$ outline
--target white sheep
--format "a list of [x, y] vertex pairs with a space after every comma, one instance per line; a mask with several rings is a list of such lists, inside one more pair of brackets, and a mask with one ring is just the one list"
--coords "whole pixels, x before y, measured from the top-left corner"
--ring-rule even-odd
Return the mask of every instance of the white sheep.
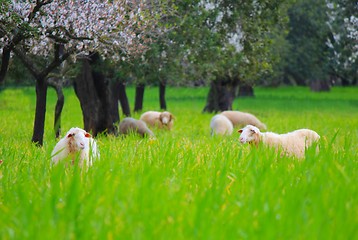
[[226, 117], [224, 115], [218, 114], [214, 116], [213, 116], [210, 123], [211, 133], [211, 135], [215, 135], [213, 134], [220, 135], [231, 135], [233, 131], [233, 125], [231, 121]]
[[231, 121], [235, 128], [235, 126], [243, 127], [247, 125], [252, 125], [257, 127], [262, 130], [266, 130], [267, 129], [265, 124], [263, 123], [256, 117], [252, 114], [246, 112], [234, 111], [223, 111], [221, 114], [225, 116]]
[[153, 127], [164, 128], [170, 130], [172, 129], [174, 121], [174, 115], [167, 111], [162, 112], [154, 111], [147, 111], [141, 115], [140, 120], [144, 121], [149, 126]]
[[59, 140], [59, 141], [54, 148], [51, 154], [53, 164], [56, 164], [60, 161], [68, 157], [72, 158], [72, 164], [78, 157], [79, 161], [79, 165], [82, 166], [84, 160], [87, 166], [92, 166], [93, 160], [95, 159], [99, 159], [100, 157], [96, 142], [89, 133], [82, 129], [77, 127], [70, 129], [66, 134], [66, 136]]
[[242, 129], [238, 130], [239, 133], [241, 133], [240, 138], [239, 137], [241, 143], [252, 143], [257, 147], [261, 141], [264, 144], [277, 149], [281, 149], [284, 153], [290, 156], [295, 156], [298, 158], [303, 158], [305, 153], [306, 148], [310, 147], [313, 143], [319, 141], [320, 137], [315, 131], [308, 129], [301, 129], [291, 132], [284, 134], [280, 134], [269, 132], [261, 133], [257, 127], [250, 125], [248, 125]]
[[129, 117], [126, 117], [120, 122], [119, 127], [119, 133], [125, 135], [132, 133], [136, 133], [143, 137], [147, 135], [151, 137], [155, 137], [155, 136], [152, 131], [148, 128], [145, 122], [141, 120], [137, 120], [133, 118]]

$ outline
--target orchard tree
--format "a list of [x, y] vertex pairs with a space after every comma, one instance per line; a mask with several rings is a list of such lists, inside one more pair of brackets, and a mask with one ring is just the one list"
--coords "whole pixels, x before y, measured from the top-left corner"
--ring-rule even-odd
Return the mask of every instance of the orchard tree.
[[311, 85], [314, 89], [318, 90], [322, 89], [329, 90], [329, 63], [328, 58], [329, 52], [326, 43], [330, 31], [326, 23], [328, 19], [326, 1], [324, 0], [318, 0], [313, 2], [308, 0], [299, 0], [289, 9], [290, 29], [287, 39], [290, 45], [290, 53], [285, 60], [288, 63], [285, 72], [287, 78], [292, 78], [298, 85]]
[[[43, 139], [46, 105], [47, 85], [46, 77], [57, 67], [70, 56], [84, 56], [94, 52], [99, 52], [103, 56], [117, 62], [130, 57], [141, 55], [147, 48], [155, 32], [156, 20], [150, 16], [155, 11], [155, 6], [147, 4], [141, 1], [87, 1], [83, 0], [77, 1], [43, 0], [31, 1], [1, 0], [0, 14], [0, 44], [2, 57], [0, 75], [0, 83], [4, 81], [12, 53], [16, 54], [35, 78], [36, 82], [36, 109], [32, 141], [40, 145], [44, 144]], [[59, 49], [63, 49], [61, 55]]]
[[256, 80], [263, 74], [271, 70], [272, 61], [269, 47], [272, 39], [270, 35], [272, 29], [287, 22], [286, 11], [289, 1], [270, 1], [266, 0], [252, 1], [226, 1], [199, 0], [195, 1], [182, 1], [178, 6], [178, 12], [182, 14], [178, 26], [174, 31], [175, 37], [173, 41], [181, 48], [182, 66], [187, 74], [195, 73], [189, 78], [198, 77], [211, 84], [204, 111], [213, 112], [231, 109], [239, 87], [246, 87], [250, 90]]
[[356, 1], [348, 0], [333, 0], [327, 1], [328, 11], [328, 15], [329, 17], [327, 23], [331, 32], [330, 36], [326, 41], [330, 51], [330, 64], [333, 80], [343, 85], [358, 84], [358, 13], [358, 6]]

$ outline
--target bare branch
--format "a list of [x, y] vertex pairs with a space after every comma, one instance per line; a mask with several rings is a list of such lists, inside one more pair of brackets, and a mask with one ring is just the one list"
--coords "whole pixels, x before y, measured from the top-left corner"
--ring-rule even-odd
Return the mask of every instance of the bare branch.
[[37, 0], [36, 3], [36, 5], [33, 10], [28, 16], [29, 22], [35, 17], [36, 13], [40, 11], [41, 8], [45, 5], [49, 4], [53, 2], [53, 0], [43, 1]]
[[69, 39], [81, 41], [86, 40], [93, 40], [93, 38], [85, 37], [78, 37], [72, 34], [63, 26], [59, 26], [55, 27], [47, 29], [46, 34], [47, 34], [46, 36], [50, 38], [55, 40], [56, 42], [63, 43], [68, 43], [69, 41], [68, 39], [62, 38], [58, 36], [51, 34], [53, 32], [58, 30], [64, 32]]

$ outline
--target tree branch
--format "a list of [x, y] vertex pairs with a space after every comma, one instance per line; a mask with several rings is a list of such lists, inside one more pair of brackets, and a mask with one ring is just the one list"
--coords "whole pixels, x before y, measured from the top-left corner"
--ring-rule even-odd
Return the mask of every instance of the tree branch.
[[65, 34], [69, 39], [82, 41], [85, 40], [93, 40], [93, 38], [85, 37], [78, 37], [72, 34], [63, 26], [58, 26], [56, 27], [50, 28], [46, 31], [47, 37], [51, 38], [60, 43], [66, 43], [70, 40], [63, 38], [62, 38], [58, 36], [51, 34], [54, 30], [59, 30], [65, 33]]
[[57, 57], [59, 58], [54, 58], [52, 62], [43, 69], [42, 71], [38, 70], [32, 62], [32, 59], [21, 50], [15, 47], [13, 50], [14, 52], [21, 60], [27, 68], [35, 78], [35, 79], [39, 81], [43, 81], [46, 77], [52, 71], [57, 67], [64, 61], [72, 54], [74, 53], [76, 48], [75, 47], [71, 48], [61, 56]]
[[15, 46], [13, 49], [14, 52], [20, 59], [26, 67], [35, 78], [37, 80], [39, 77], [39, 72], [36, 68], [34, 64], [32, 63], [32, 59], [25, 54], [22, 49], [19, 49]]
[[10, 61], [10, 56], [11, 52], [16, 45], [22, 40], [25, 39], [25, 38], [21, 32], [20, 30], [13, 38], [13, 39], [3, 47], [2, 57], [0, 73], [0, 83], [3, 83], [5, 79]]
[[41, 72], [40, 71], [40, 76], [45, 77], [53, 70], [57, 67], [61, 65], [61, 63], [65, 61], [69, 56], [75, 52], [76, 48], [75, 47], [71, 47], [67, 52], [64, 52], [64, 54], [57, 58], [54, 58], [52, 62]]
[[42, 1], [38, 0], [36, 1], [36, 5], [33, 10], [28, 16], [29, 22], [35, 17], [36, 13], [40, 11], [41, 7], [43, 7], [45, 5], [49, 4], [53, 2], [53, 0]]

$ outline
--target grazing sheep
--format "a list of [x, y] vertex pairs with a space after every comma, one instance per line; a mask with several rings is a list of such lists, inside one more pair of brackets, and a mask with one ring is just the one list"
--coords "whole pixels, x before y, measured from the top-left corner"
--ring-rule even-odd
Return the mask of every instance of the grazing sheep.
[[89, 133], [82, 129], [77, 127], [70, 129], [66, 134], [66, 136], [59, 140], [59, 141], [55, 146], [51, 154], [53, 164], [57, 164], [59, 161], [64, 159], [69, 156], [72, 158], [72, 164], [75, 160], [79, 156], [79, 165], [81, 165], [82, 167], [83, 161], [86, 161], [87, 166], [92, 166], [93, 159], [99, 159], [100, 156], [98, 151], [96, 142]]
[[147, 111], [141, 115], [140, 120], [144, 121], [149, 126], [161, 128], [165, 128], [169, 130], [171, 130], [174, 122], [174, 117], [170, 112], [166, 111], [162, 112], [152, 111]]
[[148, 135], [151, 137], [155, 137], [153, 133], [147, 126], [145, 122], [141, 120], [137, 120], [133, 118], [127, 117], [120, 122], [119, 127], [119, 132], [124, 135], [132, 133], [136, 133], [143, 137], [147, 135]]
[[313, 143], [319, 141], [320, 137], [315, 131], [307, 129], [301, 129], [291, 132], [284, 134], [280, 134], [269, 132], [261, 133], [257, 127], [250, 125], [248, 125], [242, 129], [238, 130], [239, 133], [241, 133], [240, 138], [240, 143], [254, 143], [257, 147], [260, 142], [263, 142], [264, 144], [277, 149], [282, 148], [283, 152], [290, 156], [295, 156], [298, 158], [303, 158], [305, 153], [306, 148], [310, 147]]
[[214, 116], [213, 116], [210, 123], [211, 133], [212, 137], [214, 134], [221, 135], [231, 135], [233, 131], [233, 125], [229, 119], [223, 115], [219, 114], [218, 114]]
[[225, 116], [231, 121], [234, 126], [238, 126], [243, 127], [247, 125], [252, 125], [257, 127], [262, 130], [266, 130], [267, 129], [265, 124], [264, 124], [258, 119], [253, 115], [249, 113], [237, 111], [223, 111], [221, 114]]

